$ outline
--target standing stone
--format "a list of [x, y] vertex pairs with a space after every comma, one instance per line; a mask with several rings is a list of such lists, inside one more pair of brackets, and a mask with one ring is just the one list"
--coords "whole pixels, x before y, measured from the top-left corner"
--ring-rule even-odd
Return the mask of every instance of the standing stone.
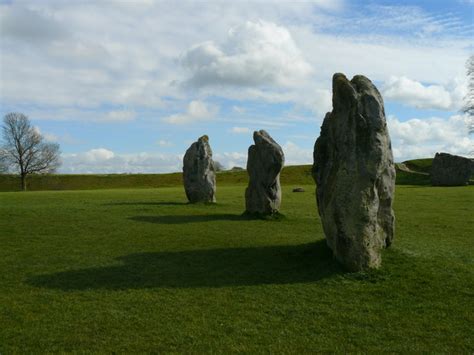
[[281, 202], [281, 189], [279, 176], [284, 164], [284, 155], [282, 149], [265, 130], [254, 131], [253, 137], [255, 144], [250, 146], [248, 151], [247, 170], [249, 177], [249, 184], [246, 190], [245, 196], [246, 200], [246, 212], [251, 214], [266, 215], [272, 215], [278, 212]]
[[356, 271], [379, 267], [381, 263], [381, 250], [391, 244], [394, 236], [394, 213], [392, 207], [395, 183], [395, 169], [382, 98], [378, 90], [368, 78], [358, 75], [350, 81], [342, 74], [334, 74], [333, 79], [333, 111], [326, 114], [321, 130], [320, 136], [315, 143], [313, 173], [317, 186], [316, 192], [318, 208], [327, 242], [337, 260], [350, 270]]
[[468, 185], [471, 175], [474, 171], [473, 166], [474, 165], [472, 160], [461, 156], [453, 155], [446, 153], [436, 153], [435, 157], [434, 157], [431, 169], [431, 181], [433, 186], [457, 186]]
[[186, 152], [183, 161], [183, 176], [185, 191], [189, 202], [194, 203], [200, 202], [211, 203], [216, 202], [215, 194], [216, 190], [216, 180], [214, 163], [212, 159], [212, 151], [209, 144], [209, 139], [207, 135], [204, 135], [191, 145]]

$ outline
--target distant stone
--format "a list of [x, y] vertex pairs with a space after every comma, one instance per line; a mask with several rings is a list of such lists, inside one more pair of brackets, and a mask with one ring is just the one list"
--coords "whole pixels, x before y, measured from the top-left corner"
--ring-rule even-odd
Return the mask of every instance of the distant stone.
[[333, 79], [333, 112], [327, 113], [321, 128], [321, 133], [315, 144], [314, 155], [313, 176], [317, 185], [316, 195], [319, 212], [327, 242], [337, 260], [350, 270], [357, 271], [379, 267], [381, 263], [381, 250], [391, 244], [394, 236], [394, 213], [392, 208], [395, 180], [395, 170], [390, 139], [386, 122], [383, 100], [378, 90], [368, 78], [358, 75], [350, 81], [342, 74], [334, 74]]
[[298, 188], [295, 188], [291, 191], [294, 192], [305, 192], [304, 188], [300, 187], [296, 187]]
[[474, 164], [472, 160], [461, 156], [453, 155], [446, 153], [436, 153], [432, 163], [431, 172], [431, 181], [433, 186], [461, 186], [469, 184], [469, 180], [474, 171], [473, 166]]
[[230, 171], [244, 171], [245, 169], [241, 167], [237, 166], [235, 166], [231, 168]]
[[281, 189], [279, 176], [284, 164], [284, 155], [282, 149], [265, 130], [254, 131], [253, 137], [255, 144], [250, 146], [248, 151], [247, 170], [249, 177], [249, 183], [245, 193], [246, 201], [246, 212], [251, 214], [266, 215], [271, 215], [276, 214], [279, 210], [281, 202]]
[[186, 196], [191, 203], [203, 202], [208, 203], [216, 202], [215, 194], [216, 190], [216, 180], [214, 163], [212, 159], [212, 151], [209, 143], [209, 139], [207, 135], [204, 135], [191, 145], [186, 152], [183, 161], [183, 177]]

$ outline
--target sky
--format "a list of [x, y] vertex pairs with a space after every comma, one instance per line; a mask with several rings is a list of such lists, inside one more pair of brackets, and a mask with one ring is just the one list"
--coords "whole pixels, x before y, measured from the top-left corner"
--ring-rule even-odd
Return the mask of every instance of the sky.
[[311, 164], [313, 149], [325, 113], [331, 110], [331, 77], [340, 71], [350, 78], [360, 73], [372, 80], [383, 96], [395, 161], [429, 157], [441, 151], [465, 156], [474, 151], [474, 136], [467, 131], [467, 116], [459, 113], [467, 92], [466, 61], [474, 50], [474, 2], [470, 0], [393, 0], [231, 1], [73, 0], [46, 0], [30, 1], [0, 0], [0, 116], [12, 111], [26, 114], [47, 140], [60, 144], [63, 162], [59, 173], [157, 173], [181, 171], [183, 154], [191, 143], [204, 134], [209, 136], [214, 158], [227, 168], [246, 165], [247, 152], [254, 130], [264, 129], [283, 147], [287, 165]]

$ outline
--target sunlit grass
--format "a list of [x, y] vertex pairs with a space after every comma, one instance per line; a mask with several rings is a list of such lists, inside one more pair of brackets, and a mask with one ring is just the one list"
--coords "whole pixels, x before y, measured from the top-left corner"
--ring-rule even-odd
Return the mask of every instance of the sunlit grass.
[[182, 188], [140, 189], [11, 193], [0, 193], [0, 353], [67, 351], [135, 352], [140, 351], [213, 352], [245, 351], [298, 352], [333, 350], [345, 351], [446, 352], [472, 353], [474, 349], [472, 330], [473, 318], [473, 222], [474, 186], [455, 188], [398, 186], [396, 193], [397, 234], [393, 247], [384, 252], [382, 269], [367, 273], [345, 273], [334, 260], [325, 244], [315, 205], [314, 186], [304, 185], [305, 193], [291, 193], [293, 185], [284, 187], [282, 211], [286, 218], [276, 221], [242, 219], [244, 185], [218, 187], [217, 205], [187, 205]]

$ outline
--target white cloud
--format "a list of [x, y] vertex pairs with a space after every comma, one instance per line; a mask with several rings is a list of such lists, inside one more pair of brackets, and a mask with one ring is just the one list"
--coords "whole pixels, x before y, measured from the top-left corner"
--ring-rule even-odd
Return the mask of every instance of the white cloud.
[[[313, 150], [301, 147], [291, 141], [287, 141], [282, 147], [285, 157], [285, 166], [292, 165], [308, 164], [312, 164], [313, 160]], [[226, 169], [229, 169], [235, 166], [246, 167], [247, 159], [247, 153], [235, 152], [228, 152], [224, 153], [214, 153], [214, 159], [218, 161], [225, 166]]]
[[176, 172], [181, 170], [182, 164], [182, 155], [176, 154], [140, 153], [132, 154], [117, 154], [110, 150], [103, 148], [96, 148], [83, 153], [67, 154], [62, 154], [63, 165], [58, 169], [62, 173], [88, 174], [89, 173], [157, 173]]
[[313, 150], [304, 148], [301, 147], [291, 141], [287, 141], [282, 147], [285, 155], [285, 165], [291, 165], [312, 164], [313, 162]]
[[113, 111], [107, 112], [104, 116], [103, 122], [104, 121], [111, 121], [118, 122], [131, 121], [135, 119], [137, 115], [136, 116], [136, 112], [128, 110], [123, 110], [119, 111]]
[[107, 160], [111, 159], [115, 156], [114, 152], [111, 151], [104, 148], [96, 148], [98, 149], [93, 149], [86, 152], [83, 156], [86, 161], [95, 162], [103, 162]]
[[192, 73], [188, 83], [198, 87], [217, 85], [250, 86], [293, 86], [303, 81], [312, 71], [311, 67], [306, 61], [293, 40], [290, 33], [286, 28], [267, 21], [260, 20], [256, 22], [247, 21], [243, 24], [229, 30], [226, 42], [222, 46], [209, 41], [193, 46], [182, 57], [181, 62]]
[[238, 152], [233, 152], [215, 153], [214, 151], [213, 158], [216, 162], [217, 161], [222, 164], [225, 168], [226, 169], [230, 169], [234, 167], [240, 167], [245, 168], [246, 166], [247, 158], [247, 154], [246, 153]]
[[[50, 111], [58, 109], [87, 108], [99, 111], [105, 106], [163, 108], [169, 99], [191, 100], [190, 93], [177, 84], [190, 79], [201, 86], [201, 101], [209, 95], [275, 102], [290, 102], [313, 109], [321, 106], [315, 95], [314, 90], [327, 90], [333, 72], [341, 71], [350, 76], [361, 73], [375, 80], [386, 81], [391, 75], [404, 76], [416, 81], [446, 86], [451, 78], [464, 74], [464, 65], [471, 44], [472, 28], [463, 24], [453, 14], [433, 15], [416, 7], [370, 5], [335, 13], [345, 7], [345, 1], [318, 0], [305, 2], [203, 2], [184, 2], [178, 6], [170, 2], [89, 2], [85, 5], [77, 2], [16, 2], [0, 5], [0, 11], [3, 39], [0, 43], [2, 90], [0, 96], [1, 102], [49, 105]], [[241, 87], [225, 90], [202, 85], [223, 83]], [[185, 71], [176, 59], [185, 52], [182, 61], [190, 71]]]
[[48, 142], [54, 142], [54, 143], [59, 141], [59, 137], [57, 135], [50, 133], [44, 133], [43, 135], [44, 139]]
[[[421, 40], [410, 34], [403, 36], [398, 34], [393, 36], [387, 34], [359, 33], [355, 28], [353, 33], [343, 33], [337, 36], [320, 31], [314, 31], [314, 27], [307, 25], [297, 25], [289, 27], [296, 43], [305, 50], [305, 56], [315, 70], [318, 80], [329, 83], [334, 72], [343, 72], [349, 77], [359, 74], [365, 75], [374, 81], [386, 81], [392, 76], [405, 76], [417, 81], [438, 84], [447, 84], [453, 77], [464, 76], [464, 64], [469, 55], [468, 49], [471, 45], [467, 37], [453, 38], [447, 35], [440, 38], [429, 38]], [[344, 28], [346, 23], [342, 23], [340, 28]], [[339, 19], [334, 19], [334, 23], [338, 23]], [[313, 81], [313, 85], [317, 85], [317, 81]]]
[[468, 133], [467, 125], [468, 117], [463, 115], [455, 115], [447, 119], [438, 118], [420, 119], [412, 119], [405, 121], [401, 121], [394, 117], [389, 117], [387, 121], [392, 142], [392, 147], [395, 160], [400, 161], [411, 159], [433, 157], [436, 152], [445, 152], [462, 155], [469, 155], [474, 149], [474, 140]]
[[230, 133], [241, 134], [246, 134], [251, 132], [251, 130], [247, 127], [232, 127], [230, 131], [232, 132]]
[[192, 100], [189, 104], [185, 113], [175, 114], [164, 118], [163, 121], [172, 124], [183, 124], [196, 122], [201, 121], [208, 121], [214, 119], [214, 118], [218, 111], [218, 107], [214, 105], [208, 104], [202, 101], [196, 100]]
[[42, 132], [40, 128], [37, 126], [33, 126], [33, 130], [38, 134], [42, 136], [46, 142], [50, 142], [55, 143], [59, 141], [59, 137], [56, 135], [52, 133], [46, 132]]
[[422, 109], [435, 109], [448, 110], [459, 109], [462, 104], [462, 98], [466, 91], [466, 86], [459, 78], [454, 81], [454, 88], [448, 89], [441, 85], [424, 85], [417, 81], [412, 80], [406, 77], [400, 77], [392, 76], [384, 85], [382, 89], [385, 98], [401, 102], [414, 107]]

